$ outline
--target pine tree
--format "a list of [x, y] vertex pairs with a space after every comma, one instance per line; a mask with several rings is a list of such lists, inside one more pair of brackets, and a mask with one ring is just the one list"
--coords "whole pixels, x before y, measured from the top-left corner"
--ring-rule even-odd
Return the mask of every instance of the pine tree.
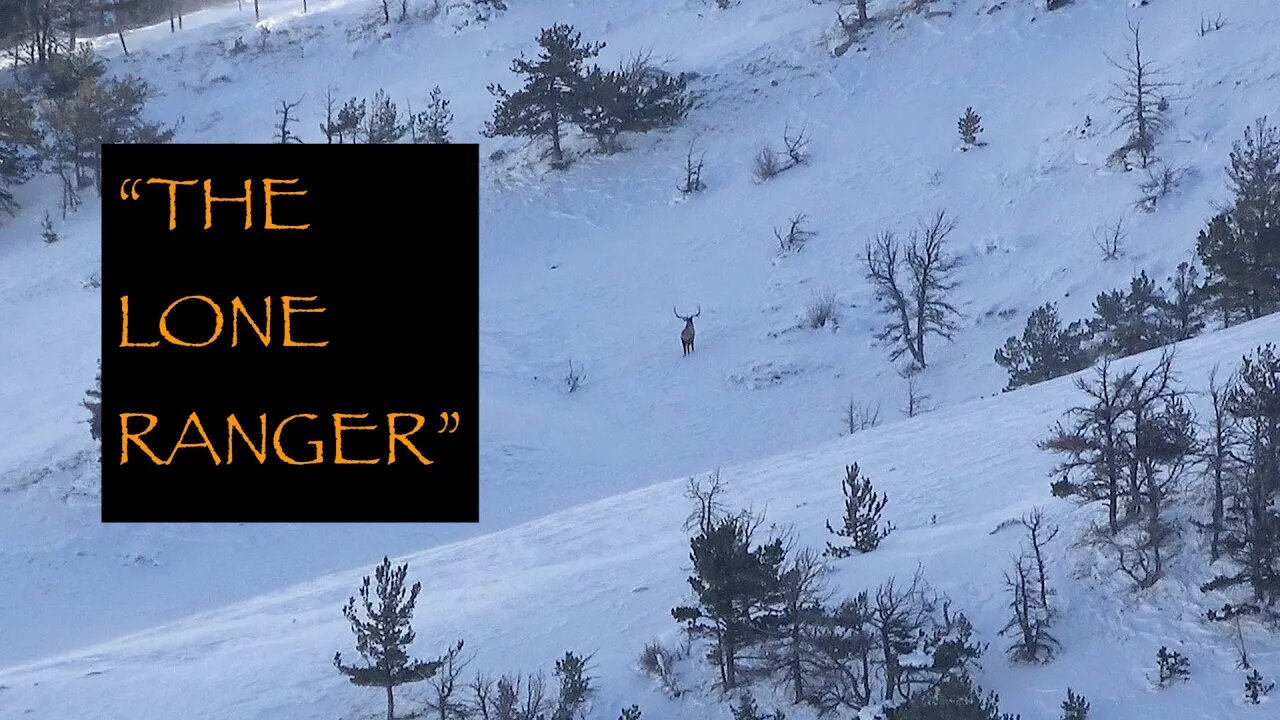
[[769, 674], [781, 674], [785, 685], [791, 688], [793, 702], [798, 704], [809, 700], [823, 681], [817, 677], [818, 629], [827, 619], [824, 604], [830, 595], [825, 581], [830, 571], [813, 549], [806, 547], [799, 550], [788, 562], [780, 576], [780, 598], [778, 615], [768, 631], [772, 639], [767, 650]]
[[1097, 341], [1096, 351], [1122, 357], [1150, 350], [1165, 344], [1169, 331], [1165, 325], [1168, 303], [1163, 290], [1150, 279], [1144, 271], [1132, 279], [1128, 291], [1115, 290], [1098, 294], [1093, 304], [1095, 316], [1088, 321], [1089, 334]]
[[1238, 573], [1218, 577], [1204, 586], [1207, 591], [1246, 583], [1251, 587], [1254, 601], [1270, 603], [1280, 597], [1280, 515], [1274, 507], [1275, 494], [1280, 488], [1280, 358], [1274, 345], [1269, 344], [1258, 348], [1243, 361], [1226, 400], [1226, 408], [1232, 417], [1238, 441], [1235, 454], [1239, 462], [1237, 487], [1227, 512], [1224, 544], [1240, 566]]
[[1158, 677], [1156, 683], [1158, 687], [1166, 687], [1180, 681], [1186, 680], [1190, 675], [1190, 660], [1177, 651], [1169, 651], [1164, 645], [1157, 650], [1157, 667]]
[[1244, 686], [1244, 697], [1247, 702], [1255, 705], [1260, 703], [1262, 696], [1269, 694], [1275, 688], [1275, 682], [1266, 682], [1258, 670], [1254, 668], [1245, 679]]
[[559, 693], [556, 708], [551, 716], [551, 720], [578, 720], [584, 716], [587, 703], [595, 691], [592, 685], [592, 679], [587, 673], [587, 662], [591, 660], [567, 651], [564, 656], [555, 662], [555, 675], [559, 683]]
[[388, 558], [384, 559], [374, 572], [376, 583], [371, 596], [370, 577], [365, 575], [359, 591], [364, 617], [360, 617], [354, 595], [342, 609], [356, 639], [356, 647], [366, 664], [361, 666], [343, 664], [340, 652], [333, 657], [334, 666], [355, 685], [385, 688], [388, 720], [394, 720], [394, 688], [400, 685], [429, 679], [439, 670], [444, 660], [423, 661], [411, 659], [407, 652], [417, 636], [410, 624], [422, 583], [416, 581], [406, 594], [405, 581], [408, 567], [407, 563], [393, 569]]
[[690, 636], [711, 638], [715, 644], [709, 653], [719, 666], [722, 689], [729, 690], [738, 686], [739, 652], [764, 640], [764, 629], [771, 620], [780, 600], [779, 577], [785, 554], [781, 539], [775, 538], [763, 544], [755, 544], [754, 535], [760, 519], [746, 512], [727, 517], [712, 519], [706, 528], [691, 540], [691, 555], [694, 573], [688, 581], [697, 599], [697, 605], [675, 607], [671, 613], [677, 621], [685, 623]]
[[1245, 130], [1243, 141], [1234, 142], [1227, 173], [1230, 187], [1234, 196], [1231, 208], [1214, 217], [1197, 238], [1197, 252], [1207, 271], [1207, 290], [1212, 295], [1225, 323], [1229, 324], [1237, 319], [1253, 319], [1274, 311], [1280, 306], [1280, 130], [1267, 124], [1267, 117], [1262, 117]]
[[887, 504], [887, 494], [877, 496], [870, 480], [862, 477], [858, 463], [846, 467], [846, 476], [842, 482], [842, 490], [845, 500], [845, 509], [841, 528], [837, 530], [828, 521], [826, 525], [829, 532], [840, 537], [850, 539], [847, 545], [835, 545], [828, 541], [825, 555], [837, 558], [844, 558], [856, 552], [865, 553], [876, 549], [881, 541], [889, 535], [894, 528], [891, 523], [881, 524], [880, 515]]
[[981, 688], [976, 687], [967, 673], [956, 676], [945, 678], [936, 688], [917, 696], [895, 710], [893, 720], [1018, 720], [1018, 716], [1001, 712], [999, 708], [999, 696], [993, 692], [983, 694]]
[[1005, 390], [1010, 390], [1075, 372], [1088, 367], [1092, 360], [1089, 350], [1084, 346], [1091, 336], [1083, 322], [1075, 321], [1064, 327], [1060, 321], [1055, 303], [1047, 303], [1031, 313], [1021, 336], [1008, 338], [1004, 346], [995, 352], [995, 362], [1009, 372], [1010, 378]]
[[367, 112], [367, 100], [353, 97], [347, 101], [334, 113], [332, 107], [332, 96], [326, 96], [326, 121], [319, 127], [331, 145], [336, 137], [337, 144], [354, 143], [358, 142], [359, 134], [364, 125]]
[[452, 113], [449, 109], [450, 102], [443, 97], [441, 89], [437, 86], [430, 91], [428, 102], [428, 109], [412, 117], [413, 129], [413, 134], [415, 141], [427, 144], [446, 144], [450, 142], [449, 129], [453, 119]]
[[393, 144], [399, 141], [408, 133], [410, 120], [403, 117], [397, 106], [383, 90], [378, 89], [370, 105], [361, 132], [364, 142], [371, 144]]
[[582, 102], [575, 121], [584, 132], [595, 139], [601, 152], [611, 153], [619, 150], [618, 137], [623, 132], [642, 132], [674, 126], [683, 120], [692, 106], [684, 78], [671, 75], [651, 65], [647, 55], [639, 55], [615, 71], [605, 71], [598, 67], [592, 68], [587, 74], [582, 85]]
[[545, 138], [550, 141], [553, 166], [563, 167], [562, 124], [573, 121], [580, 113], [583, 94], [582, 87], [586, 77], [585, 61], [598, 55], [605, 43], [582, 43], [580, 34], [567, 24], [556, 24], [542, 30], [538, 39], [540, 53], [534, 61], [519, 57], [512, 61], [511, 72], [525, 77], [523, 88], [509, 93], [499, 84], [491, 84], [488, 89], [498, 100], [492, 119], [486, 123], [484, 134], [488, 137], [505, 136]]
[[1090, 706], [1085, 697], [1075, 693], [1072, 689], [1068, 688], [1067, 697], [1061, 705], [1062, 711], [1061, 720], [1088, 720], [1088, 715]]
[[68, 192], [75, 192], [91, 185], [101, 191], [100, 149], [103, 144], [142, 143], [163, 143], [171, 140], [177, 130], [143, 120], [142, 112], [154, 91], [148, 83], [134, 76], [80, 82], [73, 94], [65, 98], [46, 100], [42, 117], [50, 130], [50, 154], [63, 178]]
[[960, 118], [958, 122], [958, 131], [966, 148], [980, 145], [985, 143], [979, 143], [978, 136], [982, 131], [981, 122], [981, 117], [974, 111], [972, 107], [967, 107], [964, 113]]
[[0, 90], [0, 211], [14, 216], [17, 204], [10, 188], [27, 181], [36, 167], [36, 152], [41, 146], [41, 138], [36, 126], [32, 105], [17, 88]]
[[1165, 295], [1165, 302], [1162, 308], [1166, 341], [1176, 342], [1188, 339], [1197, 335], [1204, 330], [1206, 313], [1205, 296], [1205, 289], [1199, 282], [1199, 270], [1193, 265], [1187, 262], [1181, 262], [1177, 267], [1174, 275], [1169, 278], [1169, 290]]
[[56, 242], [60, 239], [53, 225], [53, 222], [49, 212], [46, 211], [42, 220], [41, 225], [42, 230], [41, 235], [45, 244], [52, 244]]
[[94, 387], [86, 392], [86, 398], [81, 401], [81, 405], [90, 411], [90, 417], [88, 421], [91, 437], [95, 441], [100, 441], [102, 432], [101, 383], [101, 360], [99, 360]]

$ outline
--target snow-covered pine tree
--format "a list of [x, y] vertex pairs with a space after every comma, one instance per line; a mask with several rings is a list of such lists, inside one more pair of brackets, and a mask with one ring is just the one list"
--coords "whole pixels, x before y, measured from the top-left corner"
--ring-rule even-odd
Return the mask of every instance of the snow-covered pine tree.
[[894, 528], [891, 523], [886, 522], [882, 525], [880, 516], [887, 504], [887, 493], [877, 496], [870, 480], [862, 476], [858, 463], [846, 467], [846, 475], [842, 483], [845, 509], [841, 527], [837, 529], [827, 522], [826, 527], [831, 534], [848, 539], [848, 543], [837, 545], [829, 541], [824, 555], [837, 558], [844, 558], [856, 552], [865, 553], [877, 548], [881, 540], [889, 536]]
[[356, 638], [356, 647], [366, 665], [344, 665], [340, 652], [334, 655], [334, 666], [355, 685], [385, 688], [388, 720], [394, 720], [394, 687], [431, 678], [441, 667], [443, 660], [424, 661], [411, 659], [407, 652], [417, 636], [410, 624], [422, 583], [416, 582], [406, 591], [407, 563], [394, 568], [386, 557], [375, 569], [376, 584], [371, 591], [369, 575], [364, 577], [359, 592], [363, 617], [357, 607], [354, 595], [344, 607], [343, 612]]

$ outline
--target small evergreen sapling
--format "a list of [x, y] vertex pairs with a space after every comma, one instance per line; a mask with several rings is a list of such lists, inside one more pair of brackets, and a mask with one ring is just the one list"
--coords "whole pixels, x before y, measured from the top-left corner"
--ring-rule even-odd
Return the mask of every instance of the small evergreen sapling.
[[451, 102], [444, 98], [440, 87], [436, 86], [431, 91], [428, 98], [428, 109], [416, 114], [411, 114], [410, 130], [414, 143], [433, 144], [446, 144], [450, 142], [449, 129], [453, 119], [453, 115], [449, 108]]
[[564, 656], [555, 662], [555, 675], [559, 683], [559, 693], [556, 708], [551, 716], [551, 720], [577, 720], [584, 717], [588, 701], [594, 693], [592, 679], [587, 673], [587, 663], [589, 659], [567, 651]]
[[1246, 678], [1244, 684], [1244, 692], [1245, 700], [1251, 704], [1260, 704], [1262, 696], [1268, 695], [1275, 686], [1275, 682], [1266, 682], [1257, 669], [1255, 667]]
[[365, 661], [366, 665], [347, 665], [342, 662], [341, 653], [335, 653], [333, 660], [334, 666], [357, 686], [385, 688], [387, 707], [387, 720], [394, 720], [394, 688], [403, 684], [428, 680], [441, 668], [442, 660], [423, 661], [410, 659], [407, 651], [417, 637], [410, 623], [422, 584], [416, 581], [406, 594], [405, 581], [408, 565], [404, 564], [393, 569], [386, 557], [375, 570], [376, 587], [371, 591], [369, 576], [365, 576], [359, 591], [364, 617], [360, 617], [354, 595], [342, 609], [356, 638], [357, 650]]
[[1157, 683], [1158, 687], [1167, 687], [1175, 683], [1188, 679], [1190, 675], [1189, 659], [1175, 651], [1170, 651], [1163, 645], [1157, 652], [1157, 668], [1159, 673]]
[[785, 720], [785, 714], [780, 709], [770, 713], [761, 712], [755, 700], [750, 692], [745, 692], [740, 696], [738, 704], [731, 709], [734, 720]]
[[41, 235], [45, 244], [52, 244], [58, 241], [60, 238], [53, 226], [52, 220], [49, 212], [47, 210], [41, 223], [42, 231]]
[[1068, 688], [1067, 697], [1061, 705], [1062, 711], [1061, 720], [1088, 720], [1088, 715], [1090, 706], [1085, 697], [1075, 693], [1072, 689]]
[[986, 145], [985, 142], [980, 142], [977, 137], [982, 133], [981, 118], [972, 107], [967, 107], [964, 113], [960, 118], [958, 122], [958, 130], [964, 145], [962, 149], [966, 150], [971, 147]]
[[890, 523], [881, 524], [880, 515], [887, 504], [887, 494], [877, 496], [870, 480], [861, 476], [858, 463], [846, 467], [846, 476], [841, 486], [845, 497], [845, 511], [842, 528], [836, 530], [828, 520], [826, 527], [830, 533], [850, 540], [848, 545], [838, 545], [828, 542], [824, 555], [837, 558], [844, 558], [856, 552], [865, 553], [876, 549], [881, 541], [889, 535], [895, 527]]
[[642, 714], [637, 704], [632, 706], [622, 709], [619, 720], [641, 720]]
[[86, 398], [81, 400], [81, 405], [90, 411], [90, 419], [86, 421], [89, 425], [91, 437], [95, 442], [101, 440], [102, 426], [101, 393], [101, 360], [99, 360], [97, 373], [94, 387], [86, 391]]

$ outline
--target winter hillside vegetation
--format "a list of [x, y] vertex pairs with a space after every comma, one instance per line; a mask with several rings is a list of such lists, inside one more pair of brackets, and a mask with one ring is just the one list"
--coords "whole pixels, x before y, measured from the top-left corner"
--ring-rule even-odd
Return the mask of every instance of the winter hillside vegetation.
[[[1270, 718], [1280, 652], [1280, 6], [1273, 0], [274, 0], [215, 2], [0, 0], [0, 551], [0, 717], [538, 720], [691, 719], [1072, 720]], [[472, 525], [100, 524], [100, 232], [102, 144], [104, 143], [479, 144], [480, 152], [481, 523]], [[404, 242], [455, 243], [444, 224], [426, 216]], [[431, 188], [432, 167], [396, 168]]]

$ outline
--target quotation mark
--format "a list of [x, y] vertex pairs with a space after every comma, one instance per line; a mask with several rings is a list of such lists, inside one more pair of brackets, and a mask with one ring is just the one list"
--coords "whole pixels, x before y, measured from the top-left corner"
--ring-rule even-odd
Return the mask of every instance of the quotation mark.
[[[451, 434], [457, 431], [460, 423], [459, 414], [457, 411], [451, 413], [447, 412], [442, 412], [440, 416], [443, 422], [443, 426], [438, 432], [438, 434], [448, 433]], [[449, 428], [452, 424], [452, 429]]]
[[125, 179], [120, 187], [120, 200], [138, 200], [140, 197], [136, 189], [137, 184], [143, 181], [142, 179]]

